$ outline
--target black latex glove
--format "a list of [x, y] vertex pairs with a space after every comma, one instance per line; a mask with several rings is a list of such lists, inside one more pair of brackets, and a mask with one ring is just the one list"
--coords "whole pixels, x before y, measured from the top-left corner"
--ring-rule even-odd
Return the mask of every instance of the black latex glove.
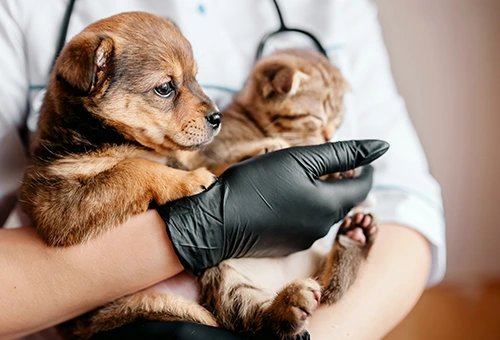
[[333, 181], [323, 181], [318, 178], [327, 174], [346, 171], [369, 163], [384, 154], [389, 147], [386, 142], [375, 140], [328, 143], [320, 145], [288, 148], [252, 158], [237, 164], [226, 170], [208, 190], [198, 195], [187, 197], [157, 208], [166, 223], [169, 236], [178, 257], [185, 269], [196, 275], [228, 258], [282, 256], [309, 248], [314, 241], [326, 235], [332, 225], [339, 221], [356, 205], [365, 199], [371, 187], [373, 170], [370, 166], [364, 167], [360, 175], [356, 178]]
[[[130, 339], [153, 340], [163, 340], [167, 339], [172, 340], [269, 340], [279, 340], [279, 338], [268, 335], [261, 335], [237, 333], [221, 328], [217, 328], [189, 322], [178, 321], [174, 322], [146, 321], [136, 321], [113, 330], [99, 333], [93, 336], [90, 340], [126, 340]], [[310, 340], [310, 335], [306, 333], [293, 340]]]

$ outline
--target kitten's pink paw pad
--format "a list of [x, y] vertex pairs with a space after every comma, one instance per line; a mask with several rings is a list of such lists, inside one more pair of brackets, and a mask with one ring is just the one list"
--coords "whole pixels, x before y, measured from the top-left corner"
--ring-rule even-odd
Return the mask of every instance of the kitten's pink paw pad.
[[345, 218], [344, 221], [340, 227], [338, 233], [339, 236], [344, 235], [353, 241], [357, 242], [363, 245], [368, 242], [372, 242], [376, 234], [378, 229], [373, 215], [369, 214], [360, 213], [356, 213], [354, 216]]

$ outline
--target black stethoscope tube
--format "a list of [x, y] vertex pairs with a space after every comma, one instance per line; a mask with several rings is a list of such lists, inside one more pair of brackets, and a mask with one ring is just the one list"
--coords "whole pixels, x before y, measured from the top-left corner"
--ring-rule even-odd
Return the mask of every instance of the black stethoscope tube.
[[279, 18], [280, 26], [278, 30], [269, 33], [264, 36], [261, 40], [258, 46], [256, 55], [255, 59], [261, 58], [266, 42], [273, 36], [286, 32], [294, 32], [306, 35], [308, 37], [314, 42], [315, 46], [319, 52], [328, 57], [327, 53], [317, 38], [311, 33], [301, 29], [295, 28], [290, 28], [285, 25], [283, 17], [279, 6], [277, 0], [273, 0], [274, 5]]
[[73, 10], [76, 0], [70, 0], [67, 6], [61, 27], [55, 55], [54, 56], [51, 69], [52, 70], [56, 60], [63, 48], [64, 47], [67, 35], [69, 24]]

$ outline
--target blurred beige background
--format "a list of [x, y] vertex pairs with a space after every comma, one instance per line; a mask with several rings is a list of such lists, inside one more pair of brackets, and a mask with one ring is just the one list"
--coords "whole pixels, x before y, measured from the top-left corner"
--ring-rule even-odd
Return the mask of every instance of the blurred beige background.
[[409, 111], [427, 154], [432, 172], [442, 186], [447, 227], [448, 267], [444, 283], [425, 293], [417, 308], [388, 339], [500, 339], [500, 179], [500, 159], [499, 155], [500, 141], [500, 0], [375, 0], [398, 88], [406, 100]]
[[446, 280], [463, 281], [495, 276], [500, 278], [500, 57], [500, 0], [377, 0], [379, 15], [398, 88], [406, 100], [408, 108], [427, 154], [432, 172], [442, 185], [447, 223], [448, 267]]

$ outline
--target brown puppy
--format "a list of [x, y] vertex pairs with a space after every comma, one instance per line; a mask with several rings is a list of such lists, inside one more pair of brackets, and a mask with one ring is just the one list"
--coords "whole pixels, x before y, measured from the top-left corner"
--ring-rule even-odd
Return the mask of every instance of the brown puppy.
[[[132, 215], [145, 211], [152, 201], [160, 204], [200, 192], [213, 183], [215, 177], [205, 169], [184, 171], [164, 165], [175, 150], [192, 150], [211, 142], [220, 129], [220, 116], [215, 105], [201, 90], [195, 78], [197, 71], [190, 44], [171, 21], [146, 13], [132, 12], [113, 16], [90, 25], [65, 46], [55, 64], [41, 111], [38, 129], [32, 145], [32, 156], [22, 186], [20, 199], [24, 209], [45, 241], [52, 246], [68, 246], [80, 243], [122, 223]], [[105, 315], [109, 318], [98, 317], [89, 322], [79, 321], [79, 337], [85, 338], [102, 329], [112, 328], [140, 316], [153, 319], [163, 319], [169, 315], [170, 297], [140, 293], [121, 299], [113, 304], [129, 313], [114, 312]], [[196, 321], [215, 325], [212, 316], [198, 305], [192, 303], [194, 310], [201, 310]], [[189, 314], [189, 304], [181, 310]]]
[[[352, 218], [346, 218], [331, 249], [321, 247], [319, 243], [311, 250], [295, 254], [283, 259], [233, 259], [225, 261], [218, 266], [207, 270], [200, 278], [201, 301], [214, 315], [221, 326], [239, 331], [249, 331], [275, 334], [284, 339], [292, 339], [305, 331], [308, 318], [320, 302], [328, 304], [334, 303], [342, 297], [354, 280], [361, 264], [366, 258], [376, 236], [375, 219], [369, 214], [358, 213]], [[280, 51], [258, 61], [243, 89], [224, 112], [223, 119], [224, 128], [214, 141], [199, 152], [192, 152], [191, 157], [184, 155], [187, 167], [206, 166], [217, 175], [236, 162], [261, 154], [290, 146], [322, 143], [330, 139], [341, 122], [343, 110], [343, 97], [348, 85], [338, 70], [324, 56], [312, 51], [291, 49]], [[301, 268], [302, 272], [294, 282], [277, 282], [273, 271], [278, 260], [283, 268]], [[341, 176], [352, 177], [355, 173], [351, 171]]]
[[214, 176], [204, 169], [187, 172], [174, 169], [156, 161], [169, 156], [175, 150], [192, 150], [210, 142], [220, 129], [220, 116], [215, 106], [202, 91], [194, 78], [197, 72], [190, 45], [173, 24], [165, 19], [143, 13], [125, 13], [94, 23], [69, 42], [56, 62], [41, 111], [38, 130], [32, 145], [32, 158], [21, 190], [21, 203], [46, 243], [55, 246], [72, 245], [121, 223], [133, 214], [145, 211], [152, 200], [160, 204], [188, 195], [193, 195], [212, 183]]

